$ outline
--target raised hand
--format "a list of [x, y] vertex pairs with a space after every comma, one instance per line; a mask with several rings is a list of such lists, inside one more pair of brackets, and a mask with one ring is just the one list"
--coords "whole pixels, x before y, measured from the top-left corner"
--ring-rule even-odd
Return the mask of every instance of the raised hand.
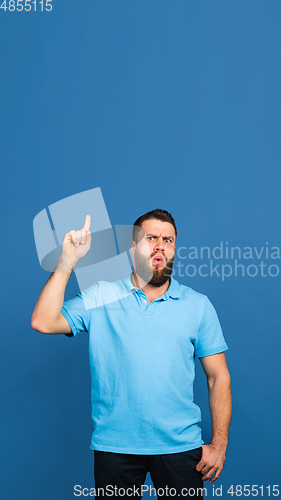
[[90, 215], [86, 215], [85, 223], [82, 229], [77, 231], [72, 230], [65, 235], [62, 246], [62, 259], [66, 264], [71, 266], [71, 271], [79, 260], [89, 251], [91, 244], [91, 233], [90, 231], [91, 219]]

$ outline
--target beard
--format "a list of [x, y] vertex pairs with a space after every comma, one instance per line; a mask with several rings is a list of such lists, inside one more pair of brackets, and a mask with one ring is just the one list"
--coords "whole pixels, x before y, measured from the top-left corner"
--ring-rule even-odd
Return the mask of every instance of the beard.
[[[156, 287], [160, 287], [165, 284], [170, 277], [172, 273], [173, 264], [174, 260], [174, 255], [170, 260], [166, 260], [165, 267], [161, 269], [153, 268], [151, 266], [151, 260], [157, 252], [148, 258], [136, 252], [135, 257], [135, 270], [138, 276], [140, 276], [145, 283]], [[165, 261], [165, 257], [163, 256], [163, 257]]]

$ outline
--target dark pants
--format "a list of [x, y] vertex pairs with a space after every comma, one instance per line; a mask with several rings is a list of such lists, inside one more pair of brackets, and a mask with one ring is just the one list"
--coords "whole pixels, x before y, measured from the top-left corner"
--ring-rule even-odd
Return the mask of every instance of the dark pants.
[[[134, 500], [141, 497], [146, 490], [152, 498], [156, 498], [156, 492], [159, 499], [167, 499], [172, 500], [173, 496], [187, 499], [191, 497], [196, 498], [203, 498], [202, 492], [203, 488], [202, 473], [196, 471], [196, 465], [200, 460], [202, 452], [202, 447], [193, 450], [179, 453], [156, 455], [139, 455], [94, 451], [94, 465], [95, 487], [98, 498], [107, 497]], [[150, 473], [154, 488], [144, 485], [147, 472]]]

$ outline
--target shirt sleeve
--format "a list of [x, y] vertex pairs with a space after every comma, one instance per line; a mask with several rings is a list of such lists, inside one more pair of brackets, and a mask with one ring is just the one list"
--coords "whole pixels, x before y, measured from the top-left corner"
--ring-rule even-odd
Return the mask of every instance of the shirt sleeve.
[[96, 301], [96, 295], [97, 287], [93, 286], [78, 294], [72, 299], [64, 302], [61, 312], [69, 324], [73, 334], [65, 334], [69, 337], [72, 337], [81, 332], [89, 332], [90, 327], [91, 313], [91, 309], [95, 307]]
[[228, 347], [225, 341], [217, 314], [213, 306], [207, 297], [205, 297], [205, 303], [200, 325], [198, 332], [197, 338], [195, 342], [195, 353], [198, 358], [201, 357], [208, 356], [220, 353], [226, 351]]

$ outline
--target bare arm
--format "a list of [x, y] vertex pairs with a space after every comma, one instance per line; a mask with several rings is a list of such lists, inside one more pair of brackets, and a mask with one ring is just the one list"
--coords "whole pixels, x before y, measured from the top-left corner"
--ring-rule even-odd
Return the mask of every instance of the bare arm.
[[91, 217], [87, 215], [83, 229], [79, 231], [71, 231], [66, 234], [63, 243], [63, 251], [61, 256], [54, 271], [47, 282], [42, 291], [37, 302], [31, 318], [31, 324], [32, 328], [43, 333], [49, 334], [56, 333], [58, 334], [71, 333], [71, 328], [61, 312], [62, 307], [64, 300], [65, 290], [72, 271], [79, 260], [89, 251], [91, 243], [91, 236], [90, 229]]
[[203, 445], [202, 457], [196, 468], [204, 474], [203, 480], [210, 479], [210, 483], [214, 482], [221, 474], [225, 461], [226, 451], [228, 443], [228, 435], [230, 422], [231, 418], [232, 404], [230, 380], [230, 375], [228, 370], [224, 352], [210, 356], [200, 358], [204, 370], [206, 374], [209, 393], [209, 401], [212, 423], [212, 437], [209, 445]]

